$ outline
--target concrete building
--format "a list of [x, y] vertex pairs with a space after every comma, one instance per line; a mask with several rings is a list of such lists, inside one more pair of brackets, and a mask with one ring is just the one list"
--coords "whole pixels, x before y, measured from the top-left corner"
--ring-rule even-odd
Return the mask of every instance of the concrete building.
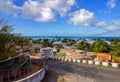
[[55, 41], [57, 42], [53, 42], [53, 46], [57, 47], [58, 46], [63, 46], [63, 43], [60, 41]]
[[42, 48], [42, 44], [32, 44], [32, 48], [38, 48], [38, 49]]
[[45, 48], [41, 48], [40, 50], [41, 56], [43, 58], [51, 58], [53, 53], [53, 49], [49, 47]]

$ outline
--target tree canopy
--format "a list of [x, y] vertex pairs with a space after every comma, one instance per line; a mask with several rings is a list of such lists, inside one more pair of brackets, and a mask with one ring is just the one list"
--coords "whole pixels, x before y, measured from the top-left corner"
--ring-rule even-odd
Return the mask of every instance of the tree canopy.
[[22, 47], [23, 45], [27, 44], [29, 40], [19, 36], [20, 35], [16, 34], [13, 33], [13, 29], [11, 25], [9, 25], [6, 23], [5, 22], [2, 18], [0, 21], [0, 60], [6, 59], [13, 56], [17, 55], [16, 52], [16, 48], [14, 48], [18, 45]]
[[101, 40], [97, 40], [99, 41], [94, 42], [92, 46], [92, 51], [97, 52], [109, 52], [109, 45], [105, 42]]
[[118, 56], [120, 57], [120, 42], [119, 42], [115, 44], [114, 43], [111, 47], [111, 50], [110, 51], [111, 55]]
[[80, 50], [85, 50], [90, 51], [91, 49], [91, 45], [88, 43], [84, 41], [83, 41], [79, 43], [76, 48]]
[[4, 55], [4, 57], [8, 57], [11, 52], [12, 54], [13, 50], [14, 45], [15, 47], [15, 42], [16, 38], [15, 40], [16, 36], [12, 33], [13, 28], [10, 26], [6, 26], [8, 25], [4, 26], [0, 29], [0, 48], [1, 52], [0, 50], [0, 55]]

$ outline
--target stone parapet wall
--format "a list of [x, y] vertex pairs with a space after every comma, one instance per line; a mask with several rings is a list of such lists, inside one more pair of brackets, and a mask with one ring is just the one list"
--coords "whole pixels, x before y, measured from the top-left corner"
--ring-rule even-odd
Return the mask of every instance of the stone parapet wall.
[[79, 63], [93, 65], [99, 65], [107, 67], [120, 68], [120, 63], [116, 63], [108, 62], [104, 62], [92, 60], [78, 59], [74, 59], [70, 58], [72, 59], [66, 58], [57, 58], [57, 57], [52, 59], [62, 61], [66, 62], [70, 62]]
[[45, 68], [42, 68], [42, 69], [27, 77], [16, 81], [12, 81], [15, 82], [41, 82], [43, 79], [45, 75]]

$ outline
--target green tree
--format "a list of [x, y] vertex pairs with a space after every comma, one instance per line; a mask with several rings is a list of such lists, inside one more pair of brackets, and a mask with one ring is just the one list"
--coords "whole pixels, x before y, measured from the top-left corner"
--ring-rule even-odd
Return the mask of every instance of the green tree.
[[84, 48], [84, 47], [81, 43], [77, 45], [76, 48], [80, 50], [83, 50]]
[[110, 51], [111, 55], [117, 56], [120, 57], [120, 42], [116, 44], [114, 44], [112, 45], [110, 49], [112, 49]]
[[39, 39], [37, 40], [33, 40], [33, 43], [38, 44], [40, 44], [42, 40], [43, 39]]
[[89, 43], [85, 42], [84, 43], [84, 49], [88, 51], [91, 51], [91, 47], [92, 47]]
[[48, 39], [43, 39], [42, 44], [43, 47], [50, 47], [50, 44]]
[[92, 50], [95, 52], [109, 52], [109, 45], [105, 42], [101, 40], [97, 40], [99, 41], [94, 42], [92, 46]]
[[79, 43], [79, 46], [78, 44], [76, 48], [80, 50], [85, 50], [90, 51], [91, 49], [91, 45], [88, 43], [84, 41], [83, 41]]
[[68, 39], [69, 38], [65, 38], [61, 41], [64, 43], [67, 43]]
[[6, 58], [10, 56], [10, 54], [14, 52], [14, 48], [17, 35], [16, 37], [15, 34], [12, 33], [13, 28], [11, 27], [13, 26], [8, 26], [6, 25], [1, 28], [3, 29], [0, 29], [0, 48], [1, 52], [0, 50], [0, 55]]
[[[22, 49], [24, 49], [24, 47], [30, 47], [30, 41], [32, 40], [24, 37], [19, 36], [18, 38], [17, 36], [16, 45], [21, 46]], [[32, 45], [32, 44], [31, 43], [31, 45]]]

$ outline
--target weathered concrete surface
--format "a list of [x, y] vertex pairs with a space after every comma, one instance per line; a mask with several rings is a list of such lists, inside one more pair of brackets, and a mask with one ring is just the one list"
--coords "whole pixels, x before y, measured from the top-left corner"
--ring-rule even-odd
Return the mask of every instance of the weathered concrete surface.
[[[57, 82], [57, 81], [59, 77], [60, 76], [62, 76], [61, 75], [53, 71], [47, 71], [45, 77], [42, 81], [43, 82]], [[61, 79], [63, 78], [59, 78]]]
[[[48, 63], [48, 69], [54, 71], [63, 75], [68, 75], [63, 77], [65, 77], [72, 79], [76, 79], [75, 77], [77, 77], [77, 80], [76, 82], [91, 82], [91, 81], [96, 82], [120, 82], [120, 70], [112, 69], [104, 67], [96, 66], [92, 65], [80, 64], [74, 63], [64, 62], [52, 60], [49, 60]], [[84, 81], [87, 79], [89, 79], [89, 81]], [[66, 81], [62, 81], [60, 82], [64, 82]], [[71, 76], [68, 76], [69, 74]], [[48, 82], [50, 81], [45, 81]], [[56, 82], [58, 81], [53, 81]], [[74, 77], [72, 77], [73, 75]], [[67, 78], [66, 80], [68, 80]], [[73, 81], [71, 80], [71, 82]], [[74, 81], [72, 82], [74, 82], [76, 81]]]
[[70, 73], [72, 74], [68, 73], [70, 74], [64, 74], [64, 75], [60, 73], [57, 73], [53, 71], [47, 71], [47, 73], [43, 81], [41, 82], [97, 82], [95, 80], [88, 78], [78, 75], [74, 74]]

